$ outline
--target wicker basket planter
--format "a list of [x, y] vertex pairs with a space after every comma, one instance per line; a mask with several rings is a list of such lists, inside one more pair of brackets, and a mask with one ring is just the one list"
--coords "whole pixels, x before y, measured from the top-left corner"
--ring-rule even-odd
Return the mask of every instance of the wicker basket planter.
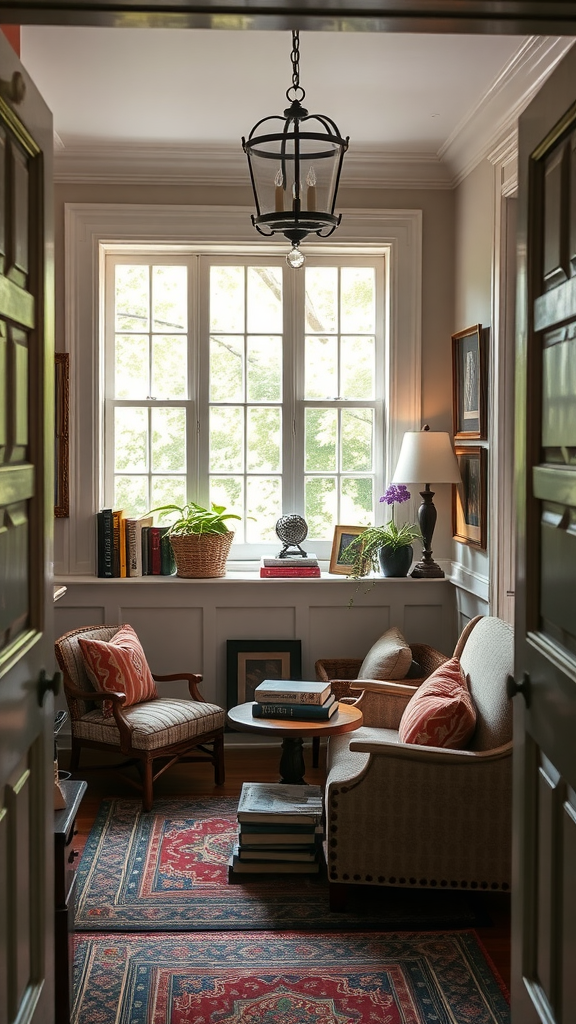
[[225, 533], [180, 535], [176, 534], [171, 535], [170, 539], [174, 553], [177, 569], [177, 576], [188, 578], [206, 578], [223, 577], [226, 573], [226, 562], [234, 535], [232, 530]]

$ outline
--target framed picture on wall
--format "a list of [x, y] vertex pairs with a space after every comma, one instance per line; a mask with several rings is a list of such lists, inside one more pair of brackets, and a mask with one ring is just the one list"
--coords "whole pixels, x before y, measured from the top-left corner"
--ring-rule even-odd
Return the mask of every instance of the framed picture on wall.
[[254, 701], [254, 689], [265, 679], [301, 679], [301, 640], [227, 640], [227, 708], [243, 703]]
[[363, 526], [348, 526], [338, 525], [335, 527], [329, 568], [329, 572], [336, 574], [349, 575], [351, 571], [351, 564], [345, 560], [344, 551], [349, 544], [367, 528]]
[[456, 541], [484, 551], [487, 545], [487, 450], [481, 446], [455, 447], [462, 483], [453, 486], [453, 533]]
[[471, 327], [452, 335], [453, 403], [453, 431], [455, 440], [472, 439], [486, 439], [486, 371], [485, 344], [481, 324]]

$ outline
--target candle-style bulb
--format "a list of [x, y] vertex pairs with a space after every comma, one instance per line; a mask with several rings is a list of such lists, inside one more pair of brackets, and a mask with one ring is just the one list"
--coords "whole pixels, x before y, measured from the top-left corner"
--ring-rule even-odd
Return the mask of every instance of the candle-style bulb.
[[307, 191], [306, 200], [306, 209], [313, 212], [316, 208], [316, 182], [317, 180], [314, 167], [310, 166], [306, 176]]
[[284, 178], [282, 170], [278, 169], [274, 178], [275, 192], [275, 212], [284, 212]]

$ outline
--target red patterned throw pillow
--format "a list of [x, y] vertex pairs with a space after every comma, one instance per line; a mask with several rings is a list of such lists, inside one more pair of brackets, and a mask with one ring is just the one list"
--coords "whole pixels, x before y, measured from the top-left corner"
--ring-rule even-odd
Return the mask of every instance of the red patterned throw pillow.
[[[118, 692], [125, 693], [126, 697], [123, 708], [157, 698], [158, 693], [141, 644], [133, 628], [128, 625], [122, 625], [109, 642], [95, 639], [78, 638], [87, 674], [96, 690], [102, 692]], [[112, 703], [106, 700], [103, 707], [104, 717], [112, 717]]]
[[440, 666], [416, 691], [406, 706], [399, 725], [399, 738], [401, 742], [456, 749], [465, 749], [474, 732], [476, 724], [476, 710], [466, 684], [466, 680], [458, 659], [453, 658]]

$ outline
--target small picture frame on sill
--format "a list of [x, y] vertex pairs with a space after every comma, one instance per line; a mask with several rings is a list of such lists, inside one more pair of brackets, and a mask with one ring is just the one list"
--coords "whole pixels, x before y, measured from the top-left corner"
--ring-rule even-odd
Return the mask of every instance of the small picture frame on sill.
[[344, 575], [350, 575], [352, 565], [344, 560], [344, 552], [347, 546], [357, 537], [366, 530], [366, 526], [353, 526], [337, 525], [335, 528], [329, 567], [329, 573]]
[[481, 446], [455, 447], [455, 452], [460, 471], [462, 483], [453, 486], [453, 534], [456, 541], [480, 550], [486, 550], [487, 542], [487, 450]]
[[301, 679], [301, 640], [227, 640], [227, 708], [255, 700], [254, 690], [265, 679]]
[[486, 349], [482, 326], [478, 324], [452, 335], [453, 405], [453, 431], [455, 440], [479, 440], [487, 438], [486, 427]]

